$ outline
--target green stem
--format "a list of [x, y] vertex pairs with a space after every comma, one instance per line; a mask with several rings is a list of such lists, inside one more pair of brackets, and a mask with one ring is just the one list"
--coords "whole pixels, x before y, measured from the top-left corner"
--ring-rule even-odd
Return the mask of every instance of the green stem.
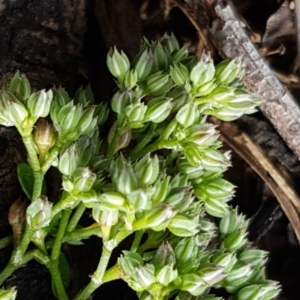
[[31, 241], [32, 235], [34, 234], [34, 230], [28, 226], [26, 226], [22, 238], [20, 242], [16, 248], [13, 252], [10, 260], [11, 264], [17, 267], [19, 267], [22, 265], [23, 257], [26, 251], [28, 246]]
[[115, 264], [115, 265], [106, 271], [103, 277], [102, 282], [103, 283], [109, 282], [115, 280], [121, 279], [124, 274], [119, 264]]
[[1, 239], [0, 240], [0, 250], [12, 244], [13, 242], [13, 235], [10, 235]]
[[131, 247], [130, 251], [135, 252], [136, 252], [139, 247], [141, 240], [144, 234], [144, 231], [143, 230], [139, 230], [141, 231], [137, 231], [135, 234], [135, 237]]
[[97, 268], [93, 275], [92, 274], [91, 280], [88, 284], [74, 299], [75, 300], [84, 300], [88, 299], [91, 294], [103, 283], [103, 279], [112, 251], [103, 246], [102, 251], [101, 257]]
[[71, 214], [72, 211], [70, 210], [64, 210], [62, 214], [62, 215], [57, 233], [55, 239], [54, 245], [51, 254], [51, 260], [56, 260], [58, 259], [60, 255], [61, 247], [66, 229], [68, 224], [69, 218]]
[[44, 174], [46, 173], [51, 166], [53, 162], [57, 157], [61, 149], [61, 146], [59, 145], [57, 145], [52, 148], [49, 155], [47, 159], [44, 163], [41, 168]]
[[28, 154], [29, 159], [29, 163], [33, 171], [36, 172], [40, 171], [40, 165], [39, 160], [37, 155], [32, 137], [31, 133], [29, 136], [23, 136], [22, 138]]
[[51, 261], [49, 264], [49, 271], [51, 275], [55, 288], [56, 294], [59, 300], [67, 300], [69, 299], [67, 294], [62, 280], [61, 275], [59, 271], [59, 265], [58, 261]]
[[30, 251], [24, 255], [23, 262], [23, 264], [27, 264], [30, 260], [34, 259], [40, 263], [41, 264], [46, 265], [47, 267], [50, 261], [49, 257], [41, 252], [40, 250], [36, 249], [37, 250]]
[[72, 232], [76, 227], [83, 214], [84, 213], [86, 208], [82, 202], [81, 202], [77, 208], [70, 221], [67, 228], [67, 232]]
[[0, 285], [18, 268], [22, 266], [23, 264], [24, 255], [31, 240], [31, 238], [34, 232], [32, 229], [27, 226], [26, 227], [24, 233], [21, 240], [19, 244], [13, 252], [9, 262], [3, 271], [1, 272], [0, 277]]
[[155, 131], [156, 128], [158, 124], [154, 123], [151, 123], [150, 127], [148, 128], [147, 132], [134, 148], [131, 151], [129, 155], [129, 157], [130, 157], [137, 153], [147, 146], [153, 138], [153, 137], [157, 135], [157, 134]]
[[18, 268], [9, 263], [1, 273], [0, 276], [0, 286], [4, 283], [7, 278], [11, 276], [13, 272]]
[[[99, 225], [97, 224], [98, 225], [94, 226], [93, 225], [87, 228], [85, 228], [71, 232], [72, 233], [69, 233], [65, 236], [63, 241], [66, 242], [71, 241], [84, 239], [88, 238], [93, 235], [95, 235], [99, 237], [101, 237], [101, 229]], [[47, 245], [48, 247], [48, 244]]]
[[115, 235], [114, 240], [116, 240], [117, 245], [121, 243], [121, 242], [131, 234], [134, 232], [132, 231], [130, 231], [126, 229], [123, 229], [121, 230]]
[[41, 195], [43, 183], [44, 177], [44, 173], [41, 171], [35, 171], [34, 174], [34, 184], [33, 189], [32, 200], [35, 200]]
[[64, 211], [63, 211], [59, 226], [55, 240], [51, 255], [51, 260], [49, 264], [49, 268], [56, 291], [59, 298], [59, 299], [64, 300], [68, 299], [68, 298], [61, 275], [59, 268], [59, 259], [61, 252], [61, 248], [63, 241], [64, 235], [68, 224], [69, 218], [71, 214], [72, 210], [66, 210]]

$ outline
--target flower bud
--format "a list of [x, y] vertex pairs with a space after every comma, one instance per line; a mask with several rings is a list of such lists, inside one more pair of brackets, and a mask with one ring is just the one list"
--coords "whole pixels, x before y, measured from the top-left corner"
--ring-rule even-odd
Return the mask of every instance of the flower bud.
[[195, 237], [191, 237], [187, 238], [181, 238], [175, 247], [174, 250], [178, 264], [184, 264], [185, 262], [190, 260], [194, 258], [198, 248], [197, 241]]
[[80, 131], [81, 136], [82, 135], [86, 135], [93, 131], [94, 130], [97, 123], [97, 118], [95, 118], [93, 117], [95, 112], [95, 106], [91, 106], [84, 110], [80, 117], [79, 121], [76, 127], [76, 130]]
[[119, 81], [123, 80], [124, 77], [127, 72], [130, 68], [130, 63], [128, 58], [124, 52], [119, 53], [117, 49], [115, 48], [110, 50], [107, 56], [107, 66], [112, 75], [118, 79]]
[[222, 267], [224, 267], [224, 272], [230, 272], [237, 260], [237, 259], [234, 253], [228, 253], [221, 251], [223, 250], [218, 250], [212, 257], [211, 259], [212, 263], [213, 263]]
[[254, 285], [249, 285], [240, 289], [236, 295], [237, 300], [268, 300], [272, 299], [277, 296], [279, 292], [279, 288], [275, 286], [264, 286], [257, 284], [252, 284]]
[[203, 150], [201, 162], [204, 169], [208, 171], [217, 172], [223, 171], [227, 169], [230, 165], [230, 162], [224, 154], [220, 151], [213, 149], [206, 149], [204, 152]]
[[135, 70], [130, 70], [132, 71], [128, 71], [125, 75], [124, 82], [124, 87], [128, 89], [131, 89], [135, 87], [137, 83], [138, 78], [137, 73]]
[[168, 204], [177, 209], [180, 209], [181, 207], [182, 202], [186, 194], [189, 190], [189, 188], [187, 187], [175, 187], [177, 188], [173, 188], [170, 193], [167, 197], [164, 202]]
[[24, 105], [20, 102], [14, 102], [10, 104], [10, 105], [8, 113], [10, 114], [10, 120], [12, 120], [14, 124], [18, 124], [20, 127], [22, 124], [28, 116], [28, 113]]
[[135, 270], [136, 267], [143, 266], [144, 264], [143, 258], [138, 253], [124, 250], [123, 252], [123, 256], [121, 256], [118, 260], [118, 262], [122, 269], [125, 274], [129, 276], [133, 274]]
[[70, 180], [68, 176], [63, 175], [62, 186], [65, 191], [71, 194], [73, 193], [74, 189], [74, 185], [73, 180]]
[[98, 200], [102, 209], [107, 210], [117, 210], [123, 207], [124, 203], [125, 203], [125, 199], [120, 193], [112, 191], [108, 191], [110, 192], [103, 193], [99, 195]]
[[[119, 139], [117, 146], [115, 150], [115, 153], [121, 149], [126, 148], [129, 144], [131, 140], [132, 136], [132, 134], [131, 130], [127, 130], [129, 131], [124, 132]], [[121, 129], [117, 128], [117, 120], [111, 127], [108, 134], [107, 139], [109, 145], [112, 141], [114, 136], [115, 133], [116, 135], [116, 130], [120, 130]]]
[[188, 50], [185, 48], [181, 48], [178, 50], [173, 51], [172, 56], [171, 54], [172, 62], [175, 63], [179, 63], [183, 61], [184, 59], [188, 57]]
[[140, 266], [135, 268], [136, 280], [139, 283], [143, 289], [146, 289], [151, 285], [156, 282], [156, 279], [154, 275], [154, 266], [149, 264], [146, 265], [142, 266]]
[[239, 261], [240, 261], [245, 264], [251, 264], [252, 267], [263, 267], [266, 261], [267, 256], [267, 252], [262, 250], [256, 249], [247, 249], [240, 253], [238, 257]]
[[0, 91], [0, 124], [7, 127], [12, 126], [16, 125], [15, 124], [14, 120], [13, 120], [11, 115], [9, 112], [9, 108], [10, 104], [8, 100], [6, 98], [4, 94], [4, 91]]
[[228, 275], [223, 272], [225, 268], [221, 267], [212, 267], [208, 266], [201, 269], [196, 273], [199, 275], [200, 275], [202, 280], [210, 286], [214, 285]]
[[237, 112], [236, 110], [232, 110], [231, 108], [227, 107], [222, 107], [224, 108], [214, 109], [208, 109], [203, 111], [204, 114], [214, 116], [223, 121], [233, 121], [239, 118], [243, 115], [243, 112], [241, 111]]
[[185, 66], [182, 64], [175, 64], [172, 66], [170, 66], [170, 74], [172, 79], [178, 86], [183, 87], [184, 87], [186, 83], [189, 79], [189, 71], [186, 66]]
[[108, 227], [110, 227], [116, 224], [118, 224], [117, 223], [119, 219], [119, 211], [117, 210], [102, 210], [99, 206], [95, 205], [92, 209], [92, 216], [95, 221], [101, 226]]
[[150, 49], [145, 49], [138, 57], [134, 64], [134, 70], [136, 71], [139, 82], [144, 80], [148, 77], [151, 72], [153, 64], [153, 56]]
[[220, 218], [222, 217], [229, 212], [229, 207], [227, 203], [221, 200], [216, 199], [212, 198], [205, 198], [207, 199], [198, 198], [204, 202], [204, 206], [207, 213], [212, 216]]
[[189, 164], [196, 167], [200, 166], [202, 161], [202, 156], [199, 150], [194, 146], [190, 144], [188, 144], [184, 149], [184, 153]]
[[98, 196], [95, 190], [92, 189], [87, 192], [81, 192], [78, 196], [78, 197], [87, 208], [91, 208], [95, 207], [95, 205], [99, 204]]
[[[68, 133], [72, 133], [74, 131], [78, 124], [82, 116], [82, 106], [80, 105], [73, 106], [73, 102], [69, 102], [66, 106], [68, 106], [68, 110], [65, 111], [64, 110], [64, 106], [58, 115], [60, 118], [60, 114], [61, 116], [61, 118], [59, 122], [61, 130], [61, 135], [65, 135], [69, 138]], [[62, 110], [65, 114], [61, 114]], [[69, 140], [73, 140], [70, 137]]]
[[246, 236], [243, 232], [239, 231], [237, 232], [235, 232], [226, 237], [222, 244], [222, 248], [224, 248], [232, 250], [237, 250], [243, 247], [247, 241]]
[[213, 80], [215, 72], [215, 68], [212, 60], [210, 56], [204, 53], [203, 53], [199, 61], [193, 68], [191, 71], [190, 76], [191, 81], [192, 81], [194, 86], [198, 87], [203, 85], [208, 82]]
[[[208, 96], [214, 91], [217, 86], [217, 84], [212, 80], [196, 88], [193, 89], [195, 90], [191, 93], [193, 93], [195, 97], [199, 97]], [[200, 102], [201, 97], [197, 102]]]
[[19, 71], [17, 71], [11, 80], [9, 84], [9, 88], [10, 92], [15, 93], [17, 93], [21, 98], [21, 99], [25, 100], [30, 96], [31, 92], [31, 87], [29, 82], [25, 75], [23, 74], [21, 74], [21, 76]]
[[222, 235], [227, 236], [233, 233], [238, 230], [239, 226], [239, 217], [237, 211], [237, 209], [233, 209], [235, 210], [231, 210], [230, 213], [227, 214], [223, 216], [220, 222], [219, 226], [219, 230]]
[[72, 176], [79, 164], [79, 155], [78, 150], [76, 146], [76, 144], [74, 144], [68, 148], [60, 155], [58, 168], [61, 173], [68, 176]]
[[171, 54], [173, 51], [181, 49], [179, 48], [179, 44], [175, 37], [173, 33], [169, 36], [167, 36], [163, 39], [162, 44], [165, 50]]
[[53, 98], [53, 94], [52, 90], [48, 90], [47, 93], [45, 90], [41, 90], [41, 91], [34, 93], [28, 98], [27, 103], [28, 110], [31, 116], [36, 118], [49, 116], [48, 115], [50, 110], [51, 103]]
[[152, 72], [156, 72], [161, 70], [165, 70], [167, 68], [168, 64], [168, 57], [162, 46], [163, 45], [159, 42], [155, 42], [152, 48], [153, 56], [153, 67]]
[[251, 269], [250, 265], [246, 265], [238, 264], [239, 265], [235, 265], [225, 279], [225, 283], [231, 286], [238, 286], [242, 284], [244, 282], [248, 280], [252, 273], [252, 269]]
[[14, 243], [15, 247], [17, 245], [21, 239], [24, 227], [25, 216], [26, 214], [26, 209], [28, 204], [26, 201], [22, 201], [21, 198], [19, 198], [13, 202], [9, 209], [8, 217], [8, 221], [9, 223], [12, 227], [13, 233]]
[[132, 123], [142, 123], [144, 119], [146, 111], [147, 111], [147, 106], [144, 105], [144, 103], [134, 103], [136, 104], [131, 104], [126, 107], [125, 110], [125, 114], [127, 117], [129, 122]]
[[96, 174], [92, 172], [89, 168], [88, 168], [81, 167], [77, 168], [73, 175], [74, 183], [74, 187], [76, 191], [81, 192], [85, 192], [89, 191], [92, 187], [96, 179]]
[[131, 164], [130, 163], [126, 163], [119, 169], [114, 171], [112, 175], [112, 181], [114, 186], [117, 190], [119, 192], [124, 195], [127, 195], [137, 188], [138, 184], [137, 179]]
[[200, 276], [196, 274], [184, 274], [182, 277], [182, 284], [180, 288], [180, 290], [187, 291], [194, 296], [198, 296], [204, 293], [204, 292], [207, 288], [207, 286]]
[[123, 91], [119, 90], [112, 96], [111, 102], [111, 106], [112, 110], [118, 114], [121, 114], [128, 105], [132, 103], [133, 99], [133, 92], [128, 90]]
[[[157, 227], [166, 221], [169, 222], [171, 219], [176, 214], [176, 210], [175, 212], [172, 207], [166, 204], [156, 204], [151, 210], [147, 211], [145, 211], [141, 218], [137, 219], [133, 224], [134, 231], [135, 230], [139, 230], [149, 228], [153, 228]], [[168, 223], [167, 224], [166, 222], [165, 227], [167, 227]]]
[[199, 122], [200, 117], [200, 113], [197, 108], [197, 105], [196, 105], [192, 103], [188, 103], [181, 107], [179, 111], [177, 112], [176, 117], [177, 122], [181, 124], [184, 128], [187, 128], [193, 125], [194, 124]]
[[215, 144], [215, 143], [219, 136], [212, 125], [210, 124], [197, 124], [199, 125], [194, 125], [187, 129], [186, 132], [187, 136], [187, 140], [191, 143], [193, 143], [198, 146], [199, 146], [200, 149], [205, 149], [203, 152], [207, 150], [204, 148], [206, 148], [210, 147]]
[[224, 180], [220, 178], [207, 182], [202, 182], [199, 184], [195, 185], [195, 193], [199, 199], [207, 199], [211, 198], [216, 200], [220, 200], [226, 202], [230, 200], [234, 194], [234, 189], [233, 191], [234, 186], [225, 180]]
[[157, 272], [156, 272], [155, 276], [157, 281], [164, 286], [167, 286], [178, 277], [178, 271], [174, 266], [173, 264], [169, 264], [167, 265], [166, 265], [161, 269]]
[[168, 226], [169, 231], [173, 233], [174, 235], [182, 237], [188, 237], [196, 235], [199, 231], [199, 226], [195, 221], [195, 220], [188, 219], [188, 218], [182, 215], [176, 214], [171, 220]]
[[3, 300], [15, 300], [17, 296], [17, 292], [14, 287], [13, 288], [7, 289], [2, 289], [1, 287], [0, 292], [0, 299]]
[[127, 194], [127, 198], [133, 207], [136, 212], [144, 210], [148, 210], [151, 209], [152, 204], [147, 194], [144, 190], [141, 189], [137, 189], [137, 190], [130, 192], [132, 193]]
[[201, 177], [203, 175], [204, 171], [201, 165], [197, 166], [193, 166], [188, 163], [185, 159], [183, 159], [177, 164], [176, 168], [177, 168], [179, 172], [186, 174], [190, 180], [197, 179]]
[[51, 220], [52, 210], [51, 212], [52, 207], [52, 203], [48, 201], [46, 197], [41, 196], [32, 202], [28, 207], [26, 213], [26, 219], [27, 223], [32, 229], [36, 229], [37, 230], [48, 226]]
[[220, 83], [227, 85], [233, 82], [234, 80], [239, 78], [242, 74], [242, 65], [241, 60], [233, 59], [235, 60], [224, 60], [217, 65], [215, 74], [217, 82]]
[[43, 156], [54, 146], [56, 141], [55, 130], [53, 124], [50, 124], [47, 119], [41, 118], [40, 118], [35, 126], [36, 126], [33, 135], [33, 139], [38, 149], [40, 155]]
[[97, 119], [97, 125], [100, 126], [101, 126], [107, 121], [109, 112], [109, 108], [107, 107], [107, 103], [101, 103], [96, 106], [96, 107], [94, 115]]
[[156, 203], [163, 202], [168, 194], [170, 190], [169, 186], [170, 178], [171, 177], [162, 177], [157, 180], [154, 185], [155, 190], [153, 196], [152, 194], [152, 199], [153, 203]]
[[159, 97], [153, 99], [148, 102], [147, 106], [147, 110], [145, 115], [144, 122], [148, 122], [150, 121], [154, 123], [159, 123], [163, 121], [167, 118], [172, 108], [171, 98]]
[[156, 155], [152, 158], [150, 158], [150, 154], [143, 158], [136, 164], [134, 168], [138, 175], [139, 184], [142, 185], [150, 185], [154, 183], [157, 179], [159, 172], [159, 163], [157, 155]]
[[172, 247], [168, 241], [163, 241], [165, 242], [162, 242], [157, 250], [153, 259], [152, 258], [152, 263], [155, 267], [156, 270], [161, 269], [166, 265], [175, 264], [176, 260], [175, 253]]
[[158, 96], [166, 93], [169, 89], [170, 84], [170, 80], [169, 75], [161, 72], [158, 72], [153, 74], [148, 77], [147, 78], [144, 83], [144, 91], [146, 94], [150, 94], [156, 96]]

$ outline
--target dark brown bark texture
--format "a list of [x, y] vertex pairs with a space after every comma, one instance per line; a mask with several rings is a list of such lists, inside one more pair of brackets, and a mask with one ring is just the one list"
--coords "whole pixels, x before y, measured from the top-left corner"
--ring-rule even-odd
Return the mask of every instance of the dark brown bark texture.
[[[106, 55], [111, 47], [116, 46], [124, 50], [131, 57], [138, 51], [141, 34], [138, 9], [135, 2], [130, 0], [109, 1], [67, 0], [58, 1], [54, 0], [5, 0], [0, 2], [0, 73], [1, 83], [6, 83], [18, 69], [28, 77], [34, 89], [39, 89], [57, 86], [62, 86], [72, 95], [81, 84], [91, 83], [95, 96], [95, 101], [109, 101], [114, 89], [114, 83], [106, 67]], [[19, 162], [26, 161], [26, 155], [19, 137], [14, 128], [0, 127], [0, 238], [10, 234], [10, 227], [8, 223], [8, 210], [10, 206], [22, 193], [17, 177], [16, 167]], [[53, 299], [50, 277], [48, 273], [40, 264], [31, 263], [18, 270], [5, 282], [5, 287], [16, 286], [18, 291], [17, 300]], [[77, 247], [70, 263], [79, 266], [80, 271], [75, 273], [72, 284], [82, 288], [89, 279], [89, 275], [96, 264], [100, 254], [100, 246], [95, 246], [95, 241], [91, 241], [84, 249]], [[0, 251], [0, 267], [3, 268], [9, 259], [11, 247]], [[74, 294], [78, 292], [78, 288], [71, 287], [69, 293]], [[108, 289], [115, 294], [115, 289]]]

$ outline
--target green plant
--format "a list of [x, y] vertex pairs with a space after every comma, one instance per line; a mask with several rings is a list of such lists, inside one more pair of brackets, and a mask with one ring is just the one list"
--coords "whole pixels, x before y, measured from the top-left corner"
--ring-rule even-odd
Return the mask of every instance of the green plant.
[[[73, 99], [61, 88], [32, 93], [28, 80], [17, 72], [8, 85], [0, 90], [0, 123], [5, 126], [14, 126], [18, 129], [28, 153], [28, 164], [20, 164], [18, 168], [19, 180], [31, 203], [27, 208], [12, 208], [10, 214], [11, 224], [20, 219], [26, 209], [26, 214], [23, 231], [14, 230], [15, 247], [9, 262], [0, 275], [0, 285], [19, 267], [33, 258], [48, 268], [52, 277], [55, 295], [60, 299], [67, 299], [66, 259], [61, 248], [63, 243], [79, 244], [94, 234], [103, 240], [103, 248], [99, 263], [87, 286], [77, 293], [76, 300], [86, 299], [101, 285], [111, 280], [122, 279], [138, 294], [139, 299], [222, 299], [210, 294], [211, 288], [225, 288], [231, 295], [232, 299], [244, 300], [258, 299], [269, 300], [279, 292], [278, 283], [264, 279], [263, 270], [266, 259], [266, 252], [251, 247], [247, 240], [247, 219], [227, 204], [234, 194], [234, 186], [221, 176], [230, 165], [230, 154], [220, 151], [221, 146], [215, 126], [207, 122], [207, 116], [212, 115], [224, 121], [233, 120], [246, 113], [254, 112], [259, 101], [243, 88], [239, 79], [242, 73], [242, 64], [240, 60], [224, 61], [215, 67], [209, 55], [205, 54], [198, 58], [189, 55], [185, 48], [180, 48], [173, 35], [157, 43], [143, 39], [140, 52], [131, 63], [125, 54], [115, 49], [110, 51], [107, 58], [108, 69], [116, 79], [118, 88], [111, 100], [111, 108], [117, 118], [107, 135], [107, 142], [99, 139], [105, 135], [102, 125], [106, 122], [109, 110], [104, 104], [94, 105], [90, 88], [79, 89]], [[51, 166], [57, 167], [62, 175], [62, 195], [55, 203], [49, 202], [43, 189], [44, 176]], [[130, 250], [124, 251], [115, 266], [107, 269], [112, 251], [129, 235], [135, 235]], [[91, 209], [94, 223], [84, 229], [78, 224], [86, 209]], [[0, 247], [6, 246], [12, 238], [0, 239]], [[15, 291], [2, 291], [14, 297]]]

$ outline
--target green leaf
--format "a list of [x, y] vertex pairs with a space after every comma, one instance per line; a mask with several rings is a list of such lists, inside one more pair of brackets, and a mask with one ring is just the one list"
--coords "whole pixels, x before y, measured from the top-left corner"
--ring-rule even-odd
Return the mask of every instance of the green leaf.
[[67, 288], [70, 282], [71, 274], [70, 270], [70, 266], [66, 258], [66, 257], [63, 252], [60, 253], [59, 262], [59, 268], [61, 275], [63, 283], [65, 287], [66, 288]]
[[28, 198], [30, 199], [32, 198], [34, 182], [34, 175], [32, 170], [29, 164], [25, 163], [19, 163], [17, 167], [17, 172], [19, 181], [23, 190]]

